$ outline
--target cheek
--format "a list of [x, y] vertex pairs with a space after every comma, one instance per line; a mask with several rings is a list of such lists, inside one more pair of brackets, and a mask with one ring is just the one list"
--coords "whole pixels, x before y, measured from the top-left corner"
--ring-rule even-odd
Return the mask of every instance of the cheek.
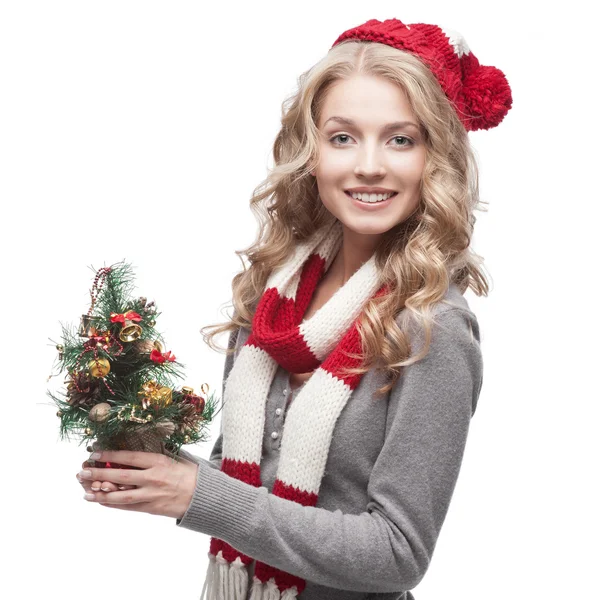
[[400, 180], [409, 186], [419, 185], [422, 177], [425, 165], [425, 159], [423, 155], [415, 153], [416, 154], [402, 156], [390, 167], [392, 169]]
[[348, 173], [348, 169], [352, 168], [352, 162], [350, 158], [350, 153], [330, 152], [326, 150], [321, 152], [321, 158], [317, 172], [318, 178], [327, 183], [334, 182], [339, 178], [347, 179]]

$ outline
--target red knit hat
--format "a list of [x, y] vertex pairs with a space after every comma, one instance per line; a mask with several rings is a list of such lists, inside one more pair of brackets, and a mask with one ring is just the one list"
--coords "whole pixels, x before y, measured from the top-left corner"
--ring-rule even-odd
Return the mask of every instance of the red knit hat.
[[454, 106], [461, 121], [467, 130], [489, 129], [498, 125], [512, 106], [511, 90], [504, 73], [495, 67], [481, 65], [459, 33], [439, 26], [420, 23], [407, 25], [396, 19], [388, 19], [382, 22], [374, 18], [359, 26], [348, 30], [341, 34], [334, 43], [332, 48], [341, 42], [352, 39], [382, 43], [414, 54], [424, 61], [438, 80], [446, 95]]

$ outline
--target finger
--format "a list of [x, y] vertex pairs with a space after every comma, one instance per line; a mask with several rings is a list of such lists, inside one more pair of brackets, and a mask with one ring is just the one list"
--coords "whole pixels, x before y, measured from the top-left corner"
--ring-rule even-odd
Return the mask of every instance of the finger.
[[119, 509], [120, 510], [133, 511], [142, 512], [146, 511], [142, 508], [143, 504], [126, 505], [112, 504], [104, 502], [97, 502], [102, 506]]
[[110, 462], [137, 467], [144, 469], [150, 468], [154, 466], [170, 464], [172, 460], [162, 454], [146, 452], [126, 451], [102, 451], [98, 453], [100, 455], [95, 460], [102, 462]]
[[106, 482], [96, 481], [91, 484], [91, 490], [94, 492], [101, 491], [108, 492], [117, 491], [120, 487], [111, 482]]
[[77, 478], [79, 482], [87, 493], [101, 491], [105, 491], [105, 492], [121, 490], [135, 489], [136, 485], [117, 485], [111, 482], [105, 482], [95, 481], [90, 483], [90, 480], [82, 479], [78, 473]]
[[148, 502], [146, 490], [140, 489], [133, 489], [131, 490], [109, 492], [94, 492], [94, 499], [89, 501], [100, 503], [103, 503], [119, 505], [134, 505]]
[[91, 482], [80, 477], [79, 472], [76, 477], [79, 482], [83, 488], [86, 492], [87, 493], [89, 493], [91, 489]]
[[121, 490], [136, 489], [136, 485], [124, 485], [120, 484], [118, 485], [111, 482], [99, 482], [99, 490], [104, 491], [116, 491]]
[[145, 470], [122, 469], [110, 468], [93, 468], [89, 467], [80, 472], [79, 476], [83, 479], [90, 481], [103, 482], [110, 482], [116, 484], [140, 486], [146, 482]]

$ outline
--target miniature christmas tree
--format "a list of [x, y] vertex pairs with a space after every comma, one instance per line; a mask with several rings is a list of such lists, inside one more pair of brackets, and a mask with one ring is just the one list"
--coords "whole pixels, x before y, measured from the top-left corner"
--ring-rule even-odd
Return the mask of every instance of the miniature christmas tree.
[[47, 391], [58, 408], [61, 439], [69, 439], [72, 433], [79, 437], [81, 444], [95, 440], [93, 449], [148, 451], [175, 456], [183, 444], [191, 444], [208, 440], [208, 426], [216, 414], [217, 400], [213, 395], [206, 397], [208, 387], [205, 383], [200, 388], [205, 397], [195, 394], [191, 387], [175, 390], [170, 378], [181, 378], [182, 366], [170, 351], [163, 352], [164, 341], [155, 328], [158, 314], [155, 304], [142, 297], [132, 300], [133, 276], [131, 265], [122, 262], [98, 269], [90, 292], [91, 304], [87, 314], [82, 315], [78, 330], [62, 324], [62, 342], [57, 344], [59, 372], [67, 371], [66, 388], [59, 396]]

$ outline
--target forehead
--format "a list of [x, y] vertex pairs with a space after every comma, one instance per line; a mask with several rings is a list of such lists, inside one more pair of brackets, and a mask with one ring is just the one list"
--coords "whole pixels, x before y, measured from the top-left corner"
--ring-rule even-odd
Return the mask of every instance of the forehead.
[[406, 94], [400, 86], [382, 77], [358, 75], [348, 79], [336, 81], [326, 92], [321, 104], [320, 127], [333, 116], [343, 117], [352, 121], [358, 126], [374, 126], [378, 127], [394, 121], [417, 121]]

